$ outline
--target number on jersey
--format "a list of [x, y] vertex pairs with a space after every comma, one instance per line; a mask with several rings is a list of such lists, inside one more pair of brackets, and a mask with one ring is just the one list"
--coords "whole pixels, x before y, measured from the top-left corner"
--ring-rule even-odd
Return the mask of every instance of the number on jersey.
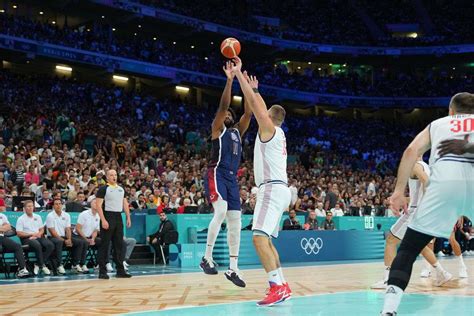
[[451, 131], [455, 133], [462, 132], [469, 133], [474, 131], [474, 118], [467, 118], [463, 120], [456, 119], [450, 121], [451, 126]]

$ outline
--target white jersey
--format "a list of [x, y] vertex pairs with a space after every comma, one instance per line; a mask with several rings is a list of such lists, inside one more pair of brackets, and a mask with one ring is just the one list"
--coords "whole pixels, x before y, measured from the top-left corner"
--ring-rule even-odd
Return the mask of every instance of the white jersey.
[[447, 116], [434, 121], [429, 125], [431, 145], [431, 154], [429, 164], [432, 165], [439, 160], [445, 160], [470, 162], [474, 160], [474, 154], [467, 153], [463, 155], [448, 154], [441, 159], [437, 148], [442, 141], [449, 139], [463, 139], [467, 135], [471, 135], [470, 141], [473, 142], [474, 120], [474, 114], [463, 114], [459, 115]]
[[[409, 188], [410, 202], [409, 210], [412, 211], [417, 208], [423, 196], [423, 193], [424, 189], [420, 180], [418, 179], [414, 179], [410, 178], [408, 184]], [[423, 161], [418, 161], [416, 162], [422, 166], [424, 171], [427, 175], [429, 178], [430, 174], [430, 170], [428, 164], [427, 164]]]
[[254, 148], [254, 172], [255, 182], [257, 186], [271, 182], [284, 182], [285, 184], [288, 182], [287, 173], [287, 158], [286, 139], [284, 131], [279, 127], [275, 127], [275, 134], [268, 142], [262, 142], [259, 135], [257, 135]]

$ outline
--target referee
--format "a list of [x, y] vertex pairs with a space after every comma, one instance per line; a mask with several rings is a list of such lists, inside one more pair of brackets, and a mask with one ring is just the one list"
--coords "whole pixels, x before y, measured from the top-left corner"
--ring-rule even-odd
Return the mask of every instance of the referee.
[[108, 260], [108, 251], [110, 242], [112, 241], [113, 251], [113, 259], [116, 265], [117, 272], [116, 277], [121, 278], [129, 278], [132, 276], [126, 272], [123, 265], [123, 226], [121, 214], [123, 208], [127, 218], [127, 227], [131, 227], [131, 222], [129, 206], [128, 202], [125, 198], [125, 190], [117, 184], [117, 172], [111, 168], [107, 172], [107, 184], [99, 188], [96, 197], [97, 210], [101, 221], [101, 230], [100, 234], [101, 242], [98, 251], [99, 275], [99, 279], [109, 279], [106, 268], [106, 264]]

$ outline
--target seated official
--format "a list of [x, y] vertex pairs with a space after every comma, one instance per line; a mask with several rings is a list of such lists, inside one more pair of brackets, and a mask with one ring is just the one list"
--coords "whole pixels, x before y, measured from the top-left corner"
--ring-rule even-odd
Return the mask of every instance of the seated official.
[[65, 270], [62, 261], [62, 256], [63, 246], [72, 247], [72, 268], [74, 272], [79, 273], [83, 271], [79, 265], [80, 258], [83, 248], [88, 246], [87, 242], [83, 240], [76, 240], [74, 243], [72, 239], [71, 223], [71, 219], [69, 214], [62, 210], [63, 207], [61, 199], [54, 199], [53, 204], [53, 211], [48, 214], [46, 220], [46, 225], [48, 230], [49, 240], [53, 242], [55, 249], [54, 266], [57, 270], [58, 274], [65, 274]]
[[21, 278], [26, 277], [30, 274], [27, 269], [23, 252], [21, 245], [12, 240], [11, 238], [4, 236], [4, 232], [5, 233], [12, 229], [7, 217], [4, 214], [0, 213], [0, 253], [4, 251], [7, 252], [13, 252], [16, 259], [18, 263], [18, 268], [17, 277]]
[[100, 243], [100, 239], [98, 236], [100, 229], [100, 218], [97, 211], [96, 205], [96, 201], [94, 198], [91, 203], [91, 209], [81, 212], [78, 218], [77, 223], [73, 232], [72, 237], [73, 243], [85, 242], [81, 250], [79, 262], [79, 268], [76, 268], [76, 272], [89, 273], [89, 270], [86, 264], [87, 251], [89, 247], [98, 246]]
[[283, 230], [300, 230], [302, 229], [301, 225], [298, 220], [296, 216], [296, 211], [294, 210], [290, 210], [289, 213], [289, 218], [285, 219], [284, 223], [283, 224]]
[[19, 237], [23, 245], [28, 245], [31, 250], [35, 252], [37, 260], [37, 264], [34, 265], [34, 275], [38, 275], [40, 271], [45, 275], [50, 275], [50, 270], [46, 267], [45, 263], [49, 261], [55, 245], [49, 240], [44, 237], [44, 228], [42, 220], [40, 216], [34, 213], [34, 203], [31, 199], [24, 202], [24, 208], [25, 214], [24, 214], [18, 218], [16, 228], [18, 237]]
[[333, 216], [331, 212], [329, 211], [327, 212], [326, 213], [326, 218], [323, 224], [322, 228], [325, 230], [335, 230], [335, 224], [332, 218]]
[[153, 234], [148, 237], [147, 240], [154, 249], [156, 254], [161, 254], [160, 245], [163, 245], [163, 248], [166, 260], [167, 260], [169, 253], [169, 245], [164, 244], [164, 236], [169, 232], [175, 230], [174, 226], [172, 222], [168, 220], [166, 215], [163, 211], [160, 215], [160, 225], [157, 231]]
[[305, 224], [304, 225], [304, 230], [319, 230], [319, 228], [315, 210], [310, 210], [309, 212], [308, 219], [307, 219]]

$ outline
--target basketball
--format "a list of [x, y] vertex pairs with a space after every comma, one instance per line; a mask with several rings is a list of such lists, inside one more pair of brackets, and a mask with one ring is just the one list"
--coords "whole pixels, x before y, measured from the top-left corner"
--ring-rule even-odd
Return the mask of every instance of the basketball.
[[241, 50], [241, 46], [239, 41], [237, 39], [233, 38], [226, 38], [221, 44], [220, 48], [222, 53], [225, 57], [230, 59], [235, 57], [238, 56]]

